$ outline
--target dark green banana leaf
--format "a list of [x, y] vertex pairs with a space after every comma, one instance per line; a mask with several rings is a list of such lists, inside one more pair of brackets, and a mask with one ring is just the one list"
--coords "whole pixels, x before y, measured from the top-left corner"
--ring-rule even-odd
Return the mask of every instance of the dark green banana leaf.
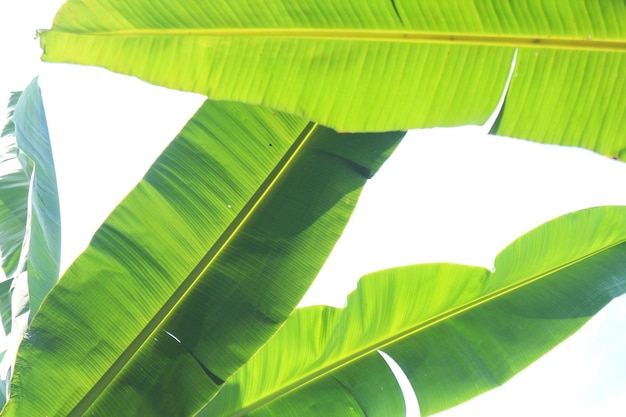
[[241, 104], [206, 101], [140, 182], [98, 230], [86, 251], [76, 260], [50, 294], [33, 321], [17, 358], [11, 396], [2, 416], [50, 415], [165, 416], [193, 414], [282, 326], [318, 272], [350, 216], [365, 180], [373, 175], [403, 136], [402, 132], [375, 134], [341, 134], [290, 115]]
[[321, 306], [298, 309], [278, 334], [241, 369], [199, 415], [205, 417], [264, 416], [405, 416], [404, 400], [398, 383], [378, 351], [383, 351], [395, 360], [407, 376], [417, 396], [422, 416], [431, 415], [461, 403], [503, 383], [572, 334], [612, 299], [626, 293], [626, 207], [611, 206], [583, 210], [554, 219], [519, 238], [497, 256], [494, 272], [483, 268], [451, 264], [429, 264], [406, 266], [373, 273], [363, 278], [344, 309]]
[[585, 147], [608, 156], [626, 159], [626, 10], [624, 0], [464, 0], [300, 0], [69, 0], [59, 11], [50, 30], [40, 33], [44, 60], [100, 66], [175, 89], [198, 92], [212, 98], [262, 104], [309, 118], [341, 131], [374, 131], [486, 123], [504, 92], [507, 98], [492, 133], [548, 143]]

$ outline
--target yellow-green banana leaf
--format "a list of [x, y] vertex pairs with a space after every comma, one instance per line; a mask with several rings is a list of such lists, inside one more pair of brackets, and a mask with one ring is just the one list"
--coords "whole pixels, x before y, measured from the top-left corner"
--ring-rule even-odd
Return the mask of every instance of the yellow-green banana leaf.
[[492, 133], [550, 143], [585, 147], [612, 157], [626, 158], [626, 5], [623, 0], [466, 0], [301, 0], [68, 0], [56, 16], [52, 29], [41, 33], [44, 60], [102, 66], [121, 73], [134, 75], [155, 84], [204, 94], [211, 98], [261, 104], [303, 116], [342, 131], [375, 131], [485, 123], [506, 89], [506, 101]]

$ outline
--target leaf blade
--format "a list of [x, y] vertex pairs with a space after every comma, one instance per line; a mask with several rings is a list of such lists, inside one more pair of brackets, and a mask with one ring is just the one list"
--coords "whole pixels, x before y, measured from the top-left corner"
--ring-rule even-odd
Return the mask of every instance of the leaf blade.
[[36, 77], [23, 92], [16, 106], [14, 117], [16, 127], [17, 143], [21, 150], [33, 165], [31, 193], [30, 197], [32, 208], [30, 231], [30, 244], [28, 262], [28, 278], [29, 306], [32, 315], [36, 312], [45, 297], [57, 281], [59, 276], [61, 221], [54, 163], [43, 101]]
[[50, 290], [59, 279], [60, 247], [60, 213], [55, 170], [45, 112], [37, 77], [22, 92], [12, 93], [9, 103], [9, 119], [0, 136], [0, 256], [5, 279], [1, 282], [0, 310], [5, 338], [5, 347], [0, 364], [3, 404], [8, 395], [13, 365], [18, 347], [31, 319]]
[[[342, 135], [289, 115], [240, 104], [207, 101], [134, 189], [95, 235], [88, 249], [69, 269], [31, 325], [28, 341], [23, 342], [14, 380], [14, 394], [3, 415], [43, 413], [68, 415], [105, 414], [169, 415], [186, 411], [192, 413], [207, 401], [207, 391], [215, 391], [281, 325], [301, 297], [328, 254], [350, 214], [365, 180], [374, 173], [404, 134], [400, 132], [369, 135]], [[188, 387], [182, 394], [172, 395], [181, 384]], [[72, 384], [60, 384], [71, 375]], [[349, 140], [360, 146], [345, 146]], [[276, 290], [265, 295], [265, 287]], [[58, 381], [42, 385], [40, 381]]]
[[2, 186], [2, 193], [0, 193], [0, 221], [2, 225], [0, 232], [0, 240], [2, 244], [2, 268], [7, 277], [12, 276], [17, 269], [25, 233], [25, 227], [27, 215], [29, 178], [23, 169], [18, 158], [19, 150], [15, 138], [15, 126], [13, 118], [14, 110], [21, 93], [13, 93], [8, 106], [8, 120], [0, 137], [2, 147], [0, 163], [0, 178]]
[[[203, 2], [150, 2], [149, 8], [142, 0], [123, 3], [112, 0], [98, 4], [77, 0], [68, 2], [58, 13], [53, 29], [42, 34], [43, 59], [104, 66], [116, 72], [135, 75], [153, 83], [204, 94], [214, 99], [236, 100], [268, 106], [304, 116], [342, 131], [373, 131], [485, 123], [495, 109], [505, 87], [515, 48], [524, 52], [561, 53], [579, 60], [586, 56], [594, 57], [582, 77], [597, 75], [608, 80], [616, 74], [613, 67], [601, 63], [621, 59], [626, 51], [626, 32], [620, 23], [626, 19], [626, 8], [621, 2], [571, 0], [557, 8], [546, 0], [527, 0], [513, 4], [492, 0], [464, 2], [462, 6], [452, 1], [393, 2], [372, 0], [365, 2], [303, 2], [286, 6], [281, 1]], [[544, 89], [542, 72], [530, 72], [518, 62], [515, 72], [531, 77], [530, 90], [512, 85], [507, 98], [512, 101], [528, 99], [521, 119], [516, 110], [507, 110], [505, 126], [493, 133], [551, 143], [588, 147], [605, 155], [618, 156], [626, 149], [622, 114], [626, 111], [625, 95], [613, 92], [610, 82], [600, 88], [594, 100], [585, 100], [586, 91], [594, 91], [594, 83], [586, 80], [581, 87], [566, 80], [580, 73], [564, 64], [550, 69], [548, 76], [563, 87], [558, 101], [551, 96], [555, 88]], [[571, 126], [578, 126], [579, 114], [588, 114], [599, 137], [581, 140]], [[552, 99], [560, 116], [551, 120], [535, 110]], [[617, 85], [623, 90], [623, 74], [618, 70]], [[607, 107], [616, 114], [610, 118], [604, 117]], [[578, 97], [576, 109], [566, 104]]]
[[[483, 268], [446, 264], [413, 265], [374, 273], [360, 281], [358, 289], [350, 295], [347, 308], [316, 307], [300, 310], [270, 342], [228, 382], [223, 390], [199, 415], [226, 416], [251, 415], [260, 416], [280, 414], [284, 408], [295, 407], [296, 399], [307, 398], [314, 403], [302, 404], [301, 415], [307, 415], [307, 409], [329, 398], [315, 395], [325, 391], [336, 373], [364, 372], [360, 362], [382, 350], [391, 356], [405, 372], [417, 394], [422, 414], [432, 414], [467, 400], [504, 382], [574, 332], [609, 301], [626, 292], [626, 277], [623, 271], [626, 232], [623, 207], [600, 207], [570, 214], [551, 221], [518, 239], [497, 257], [501, 268], [492, 273]], [[522, 259], [535, 260], [535, 264], [525, 270], [526, 274], [511, 274], [507, 267]], [[321, 320], [321, 315], [332, 315], [333, 320], [313, 328], [318, 329], [309, 333], [299, 320]], [[387, 390], [397, 390], [395, 379], [390, 378], [384, 383], [372, 375], [359, 382], [383, 384]], [[342, 405], [347, 399], [341, 399], [336, 402], [337, 415], [350, 415]], [[294, 346], [313, 346], [317, 349], [307, 356], [306, 350]], [[268, 372], [280, 360], [280, 372]], [[389, 401], [382, 392], [376, 397], [383, 403]], [[358, 400], [363, 394], [355, 389], [352, 394]], [[362, 415], [385, 415], [366, 410]]]

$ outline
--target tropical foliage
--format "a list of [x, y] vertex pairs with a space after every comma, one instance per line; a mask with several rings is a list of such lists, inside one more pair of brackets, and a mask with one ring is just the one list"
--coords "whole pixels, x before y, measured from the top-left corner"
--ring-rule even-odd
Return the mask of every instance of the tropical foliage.
[[342, 131], [374, 131], [484, 123], [493, 112], [504, 90], [507, 96], [493, 133], [543, 142], [587, 147], [605, 155], [620, 156], [625, 149], [626, 69], [626, 8], [621, 0], [569, 0], [556, 3], [544, 0], [523, 0], [512, 2], [497, 0], [394, 0], [299, 1], [269, 0], [210, 1], [202, 0], [70, 0], [61, 8], [51, 30], [40, 33], [44, 60], [103, 66], [117, 72], [137, 76], [152, 83], [203, 94], [211, 98], [261, 104], [303, 116]]
[[0, 257], [5, 278], [1, 284], [0, 309], [4, 331], [6, 335], [5, 353], [0, 364], [4, 397], [8, 394], [7, 382], [10, 378], [16, 350], [33, 314], [39, 307], [43, 299], [58, 280], [60, 253], [60, 218], [56, 179], [45, 114], [37, 80], [33, 81], [23, 92], [12, 95], [9, 104], [9, 120], [0, 137], [0, 225]]
[[612, 157], [626, 156], [626, 24], [626, 4], [617, 1], [571, 0], [557, 7], [542, 0], [511, 2], [477, 0], [460, 4], [443, 1], [225, 1], [69, 0], [58, 13], [52, 29], [40, 34], [45, 60], [97, 65], [177, 89], [201, 92], [209, 97], [139, 183], [100, 227], [86, 252], [80, 256], [46, 297], [58, 277], [58, 201], [43, 104], [36, 81], [10, 101], [15, 111], [2, 136], [0, 167], [0, 241], [4, 274], [0, 304], [5, 329], [12, 327], [16, 346], [24, 333], [4, 415], [137, 415], [270, 416], [275, 415], [400, 416], [406, 413], [400, 387], [379, 352], [390, 354], [408, 376], [425, 416], [453, 406], [501, 384], [573, 333], [610, 300], [625, 293], [626, 207], [602, 207], [569, 214], [543, 225], [515, 241], [497, 257], [495, 271], [452, 264], [413, 265], [375, 272], [363, 279], [343, 310], [320, 306], [293, 311], [331, 251], [352, 212], [364, 183], [377, 171], [404, 135], [399, 129], [484, 122], [506, 94], [491, 133], [588, 148]]

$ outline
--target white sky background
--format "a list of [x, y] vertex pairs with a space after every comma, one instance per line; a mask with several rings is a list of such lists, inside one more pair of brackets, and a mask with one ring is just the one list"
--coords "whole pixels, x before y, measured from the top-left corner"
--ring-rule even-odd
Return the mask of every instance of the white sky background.
[[[341, 305], [362, 274], [384, 268], [414, 263], [444, 261], [491, 267], [495, 255], [515, 238], [547, 220], [581, 208], [609, 204], [626, 204], [626, 165], [583, 150], [533, 144], [528, 142], [487, 136], [483, 127], [412, 132], [366, 188], [345, 234], [303, 303]], [[97, 226], [131, 188], [204, 99], [200, 97], [160, 88], [98, 69], [39, 62], [40, 52], [34, 30], [48, 27], [62, 0], [0, 0], [0, 106], [5, 108], [9, 91], [23, 89], [35, 75], [40, 74], [58, 177], [62, 211], [64, 268], [84, 249]], [[612, 302], [578, 333], [503, 386], [439, 416], [622, 416], [626, 407], [626, 314], [626, 296]], [[419, 415], [413, 407], [409, 415]]]

